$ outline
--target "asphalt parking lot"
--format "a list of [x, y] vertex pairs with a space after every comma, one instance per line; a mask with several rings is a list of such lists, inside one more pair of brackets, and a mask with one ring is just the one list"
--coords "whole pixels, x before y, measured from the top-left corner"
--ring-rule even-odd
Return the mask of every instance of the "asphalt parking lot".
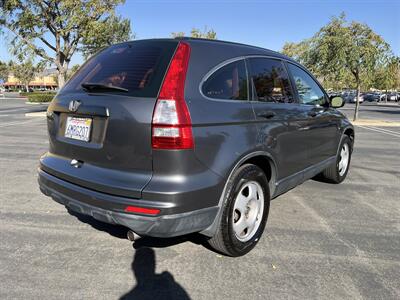
[[[118, 299], [124, 295], [129, 299], [400, 299], [400, 127], [356, 127], [356, 144], [348, 179], [342, 185], [333, 185], [311, 180], [272, 201], [270, 215], [264, 235], [257, 247], [246, 256], [238, 258], [222, 257], [203, 246], [197, 235], [167, 240], [144, 238], [134, 245], [125, 238], [126, 232], [124, 228], [103, 224], [85, 217], [70, 215], [65, 208], [40, 193], [36, 180], [37, 159], [47, 148], [46, 126], [44, 117], [25, 117], [26, 112], [43, 109], [43, 107], [26, 105], [23, 100], [0, 99], [0, 299]], [[400, 120], [400, 107], [369, 105], [362, 105], [360, 114], [362, 118]], [[345, 106], [344, 111], [350, 115], [352, 106]]]

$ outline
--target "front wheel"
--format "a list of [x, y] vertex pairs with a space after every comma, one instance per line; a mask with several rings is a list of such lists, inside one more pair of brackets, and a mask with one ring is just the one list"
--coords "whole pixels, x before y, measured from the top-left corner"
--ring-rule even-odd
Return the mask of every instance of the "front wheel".
[[228, 182], [224, 197], [224, 204], [222, 208], [222, 217], [216, 233], [209, 241], [210, 246], [219, 252], [229, 256], [240, 256], [245, 254], [255, 247], [261, 236], [264, 230], [268, 215], [269, 210], [270, 196], [267, 178], [262, 170], [256, 166], [251, 164], [247, 164], [242, 166], [236, 171]]
[[346, 177], [349, 169], [351, 158], [352, 152], [352, 148], [353, 144], [351, 139], [347, 136], [344, 136], [342, 139], [337, 156], [335, 164], [333, 164], [322, 172], [322, 177], [327, 181], [333, 183], [341, 183]]

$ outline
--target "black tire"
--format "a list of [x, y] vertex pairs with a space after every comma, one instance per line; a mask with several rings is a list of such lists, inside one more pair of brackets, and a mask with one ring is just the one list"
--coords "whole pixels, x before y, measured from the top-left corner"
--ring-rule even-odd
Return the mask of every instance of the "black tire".
[[[258, 242], [264, 230], [268, 216], [270, 201], [270, 195], [268, 181], [263, 171], [258, 167], [252, 164], [245, 164], [235, 171], [228, 182], [224, 196], [224, 203], [222, 207], [222, 215], [216, 234], [208, 240], [209, 245], [218, 252], [228, 256], [236, 257], [244, 255], [254, 248]], [[251, 181], [256, 181], [261, 186], [264, 196], [264, 209], [259, 226], [257, 230], [250, 240], [243, 242], [238, 239], [235, 234], [233, 228], [233, 211], [236, 197], [244, 185]]]
[[[350, 167], [352, 151], [353, 151], [353, 143], [351, 139], [347, 136], [344, 136], [341, 141], [337, 155], [335, 164], [333, 164], [322, 172], [322, 179], [327, 182], [332, 183], [338, 184], [342, 182], [346, 177]], [[340, 176], [339, 167], [339, 163], [341, 159], [340, 150], [343, 148], [344, 144], [347, 144], [349, 148], [349, 156], [348, 161], [347, 168], [344, 173]]]

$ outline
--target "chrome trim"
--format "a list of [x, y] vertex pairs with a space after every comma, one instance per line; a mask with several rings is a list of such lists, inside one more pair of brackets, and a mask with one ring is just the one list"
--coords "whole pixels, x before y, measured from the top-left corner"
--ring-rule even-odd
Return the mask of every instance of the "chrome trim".
[[[215, 66], [210, 70], [206, 74], [200, 82], [199, 87], [199, 91], [202, 96], [208, 100], [215, 101], [221, 101], [225, 102], [227, 101], [231, 103], [234, 102], [239, 103], [237, 102], [242, 102], [246, 103], [251, 102], [255, 102], [250, 99], [246, 100], [233, 100], [229, 99], [211, 98], [207, 96], [202, 92], [202, 88], [205, 81], [214, 73], [223, 67], [233, 62], [250, 58], [265, 58], [277, 60], [295, 65], [300, 68], [313, 78], [324, 93], [326, 97], [327, 96], [325, 91], [320, 84], [316, 78], [307, 70], [301, 65], [297, 62], [289, 58], [280, 57], [271, 55], [244, 55], [233, 58], [231, 58], [220, 63]], [[246, 74], [248, 75], [248, 82], [250, 78], [250, 74]], [[248, 85], [248, 94], [250, 87]], [[246, 66], [246, 73], [247, 71], [247, 64]], [[285, 71], [289, 74], [288, 70]], [[286, 68], [286, 64], [284, 67]]]

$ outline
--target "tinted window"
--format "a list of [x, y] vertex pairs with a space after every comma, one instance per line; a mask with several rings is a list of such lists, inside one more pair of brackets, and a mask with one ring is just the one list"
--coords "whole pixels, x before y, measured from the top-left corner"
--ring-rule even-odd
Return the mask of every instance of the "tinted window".
[[128, 94], [133, 96], [156, 97], [158, 93], [163, 77], [175, 49], [177, 45], [177, 41], [135, 41], [135, 42], [120, 44], [112, 46], [104, 50], [89, 60], [63, 88], [62, 92], [74, 92], [82, 90], [81, 84], [86, 82], [104, 84], [123, 88], [129, 90]]
[[288, 64], [291, 73], [294, 79], [295, 84], [298, 92], [299, 98], [300, 103], [305, 104], [319, 105], [323, 105], [326, 103], [326, 99], [324, 93], [314, 79], [303, 70], [300, 68], [292, 64]]
[[243, 60], [241, 60], [229, 64], [219, 69], [208, 78], [204, 83], [202, 89], [203, 93], [208, 97], [218, 99], [244, 100], [248, 100], [248, 85], [245, 64]]
[[254, 91], [254, 100], [269, 102], [288, 103], [293, 102], [293, 96], [288, 75], [281, 61], [272, 59], [260, 58], [251, 58], [250, 61], [251, 78], [253, 83]]

